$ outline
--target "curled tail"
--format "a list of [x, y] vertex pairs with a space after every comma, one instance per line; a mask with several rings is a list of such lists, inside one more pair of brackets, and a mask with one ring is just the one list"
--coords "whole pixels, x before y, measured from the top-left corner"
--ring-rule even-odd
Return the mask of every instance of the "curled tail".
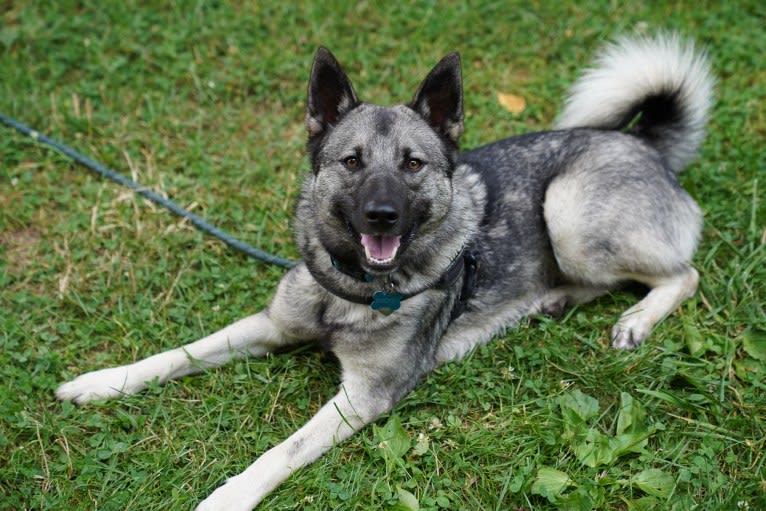
[[702, 141], [711, 103], [714, 82], [706, 56], [696, 51], [692, 43], [684, 41], [675, 33], [654, 38], [626, 38], [606, 47], [589, 70], [572, 86], [564, 108], [555, 125], [557, 129], [585, 127], [589, 128], [623, 130], [627, 131], [645, 139], [665, 157], [670, 168], [677, 173], [693, 160]]

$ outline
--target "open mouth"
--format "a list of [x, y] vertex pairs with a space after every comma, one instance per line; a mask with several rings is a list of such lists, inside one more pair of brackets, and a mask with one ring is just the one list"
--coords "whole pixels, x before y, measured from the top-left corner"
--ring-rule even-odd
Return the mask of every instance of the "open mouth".
[[375, 273], [382, 271], [391, 271], [398, 263], [398, 259], [413, 239], [417, 230], [417, 224], [413, 225], [403, 234], [366, 234], [357, 230], [348, 219], [344, 218], [347, 230], [351, 238], [364, 252], [364, 264], [368, 271]]
[[401, 236], [392, 236], [365, 234], [360, 234], [360, 242], [364, 249], [367, 262], [373, 265], [384, 265], [392, 263], [395, 259], [401, 244]]

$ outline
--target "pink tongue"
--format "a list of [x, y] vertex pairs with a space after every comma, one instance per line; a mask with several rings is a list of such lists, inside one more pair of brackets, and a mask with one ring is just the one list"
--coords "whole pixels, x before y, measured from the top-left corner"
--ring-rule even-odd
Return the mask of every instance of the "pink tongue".
[[377, 235], [361, 234], [361, 243], [367, 250], [370, 256], [380, 261], [391, 259], [394, 255], [396, 250], [400, 245], [401, 236], [383, 236]]

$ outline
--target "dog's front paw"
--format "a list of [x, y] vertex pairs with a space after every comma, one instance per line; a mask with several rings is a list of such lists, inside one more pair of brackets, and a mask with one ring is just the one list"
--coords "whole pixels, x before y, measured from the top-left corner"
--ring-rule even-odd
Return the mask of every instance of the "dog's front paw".
[[55, 392], [57, 398], [63, 401], [70, 401], [81, 404], [96, 400], [111, 398], [135, 393], [147, 387], [143, 381], [138, 381], [137, 375], [131, 373], [131, 365], [126, 365], [90, 372], [82, 375], [69, 382], [62, 384]]
[[651, 323], [647, 323], [638, 313], [631, 315], [623, 315], [617, 323], [613, 327], [611, 333], [612, 346], [617, 349], [630, 350], [634, 349], [640, 346], [648, 336], [651, 330]]
[[259, 492], [254, 492], [255, 485], [245, 477], [240, 475], [231, 478], [222, 486], [217, 489], [207, 498], [196, 507], [194, 511], [251, 511], [260, 501], [262, 497]]

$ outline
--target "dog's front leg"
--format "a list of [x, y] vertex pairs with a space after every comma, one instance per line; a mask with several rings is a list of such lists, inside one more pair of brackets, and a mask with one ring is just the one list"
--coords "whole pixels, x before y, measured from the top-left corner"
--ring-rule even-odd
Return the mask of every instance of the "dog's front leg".
[[371, 389], [368, 383], [357, 377], [347, 378], [341, 385], [339, 392], [307, 423], [284, 441], [267, 451], [243, 472], [229, 479], [198, 506], [195, 511], [250, 511], [270, 492], [290, 476], [292, 472], [312, 462], [334, 445], [350, 437], [356, 430], [373, 421], [391, 408], [392, 402]]
[[135, 363], [86, 373], [69, 382], [63, 384], [55, 391], [58, 399], [71, 401], [80, 404], [99, 399], [104, 399], [137, 393], [146, 388], [148, 383], [156, 379], [159, 384], [163, 384], [167, 381], [222, 365], [232, 359], [247, 356], [262, 356], [276, 348], [297, 341], [284, 333], [280, 327], [272, 321], [266, 310], [236, 322], [217, 332], [197, 341], [178, 348], [157, 354]]

